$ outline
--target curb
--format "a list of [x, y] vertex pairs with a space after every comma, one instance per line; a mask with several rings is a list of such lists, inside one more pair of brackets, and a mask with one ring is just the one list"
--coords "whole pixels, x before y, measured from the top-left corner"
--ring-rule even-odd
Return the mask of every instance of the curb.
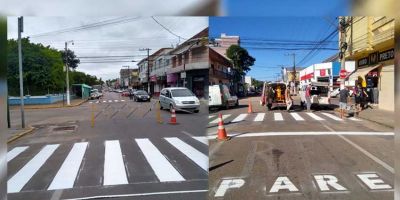
[[389, 128], [394, 128], [394, 126], [391, 126], [391, 125], [376, 121], [369, 118], [365, 117], [359, 115], [358, 117], [365, 120], [375, 123], [380, 125], [385, 126]]
[[19, 133], [15, 135], [9, 139], [7, 140], [7, 144], [8, 144], [28, 134], [32, 132], [35, 128], [30, 126], [29, 125], [29, 129]]

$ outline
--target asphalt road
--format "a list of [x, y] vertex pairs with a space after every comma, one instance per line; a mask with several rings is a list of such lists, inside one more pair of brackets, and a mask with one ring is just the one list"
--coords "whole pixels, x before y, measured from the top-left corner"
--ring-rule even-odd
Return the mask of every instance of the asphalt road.
[[[393, 190], [394, 184], [394, 141], [393, 130], [362, 119], [352, 118], [341, 119], [331, 110], [320, 110], [309, 113], [303, 111], [297, 106], [294, 111], [278, 110], [268, 111], [258, 103], [259, 98], [251, 98], [254, 113], [250, 114], [247, 113], [248, 98], [240, 101], [240, 107], [227, 110], [220, 110], [209, 114], [208, 134], [210, 140], [209, 157], [210, 161], [209, 184], [209, 199], [227, 199], [231, 200], [248, 199], [377, 199], [381, 200], [394, 198]], [[227, 141], [216, 141], [217, 127], [217, 117], [219, 113], [223, 114], [226, 132], [232, 137]]]
[[[134, 102], [116, 93], [105, 93], [103, 99], [90, 101], [78, 107], [36, 110], [29, 110], [26, 114], [27, 123], [32, 125], [36, 128], [34, 132], [8, 145], [8, 199], [15, 199], [84, 199], [101, 198], [132, 199], [203, 199], [207, 197], [208, 181], [208, 143], [204, 136], [208, 112], [204, 104], [198, 114], [177, 113], [177, 125], [168, 124], [171, 114], [163, 109], [160, 113], [163, 123], [158, 123], [156, 119], [157, 113], [156, 105], [157, 99], [150, 102]], [[18, 115], [13, 110], [12, 116]], [[94, 121], [92, 128], [92, 117]]]

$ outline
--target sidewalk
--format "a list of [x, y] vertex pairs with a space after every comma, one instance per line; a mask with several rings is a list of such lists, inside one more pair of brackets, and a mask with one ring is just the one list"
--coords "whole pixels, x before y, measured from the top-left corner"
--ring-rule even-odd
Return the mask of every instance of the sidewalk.
[[374, 109], [368, 108], [360, 112], [358, 117], [362, 119], [363, 119], [375, 122], [379, 124], [384, 125], [389, 127], [394, 128], [395, 120], [394, 112], [390, 111], [382, 110], [376, 107], [372, 108]]
[[20, 128], [9, 128], [5, 130], [6, 134], [5, 134], [7, 139], [7, 143], [9, 143], [19, 138], [32, 132], [34, 129], [34, 128], [29, 126], [24, 129]]

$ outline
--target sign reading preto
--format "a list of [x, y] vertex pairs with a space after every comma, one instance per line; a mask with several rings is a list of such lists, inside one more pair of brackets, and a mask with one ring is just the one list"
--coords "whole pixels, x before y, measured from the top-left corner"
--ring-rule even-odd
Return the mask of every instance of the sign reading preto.
[[377, 63], [393, 59], [394, 59], [395, 52], [394, 54], [394, 48], [381, 52], [374, 52], [368, 55], [368, 57], [366, 57], [359, 59], [357, 63], [358, 65], [358, 67], [377, 64]]

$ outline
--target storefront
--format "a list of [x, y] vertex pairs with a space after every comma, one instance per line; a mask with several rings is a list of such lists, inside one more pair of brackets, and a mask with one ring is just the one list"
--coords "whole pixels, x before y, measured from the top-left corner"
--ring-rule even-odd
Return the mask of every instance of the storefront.
[[361, 58], [357, 60], [357, 69], [354, 73], [349, 76], [349, 80], [353, 80], [359, 83], [365, 88], [367, 92], [369, 97], [368, 101], [373, 104], [377, 104], [380, 109], [389, 110], [394, 110], [394, 48], [390, 48], [382, 51], [376, 51], [371, 53], [367, 56]]
[[201, 69], [203, 70], [198, 69], [200, 70], [195, 70], [187, 71], [186, 74], [186, 87], [192, 91], [198, 98], [206, 98], [208, 95], [208, 76], [209, 70], [207, 69]]
[[170, 87], [177, 87], [178, 85], [179, 76], [178, 73], [170, 73], [172, 74], [167, 74], [167, 86]]

